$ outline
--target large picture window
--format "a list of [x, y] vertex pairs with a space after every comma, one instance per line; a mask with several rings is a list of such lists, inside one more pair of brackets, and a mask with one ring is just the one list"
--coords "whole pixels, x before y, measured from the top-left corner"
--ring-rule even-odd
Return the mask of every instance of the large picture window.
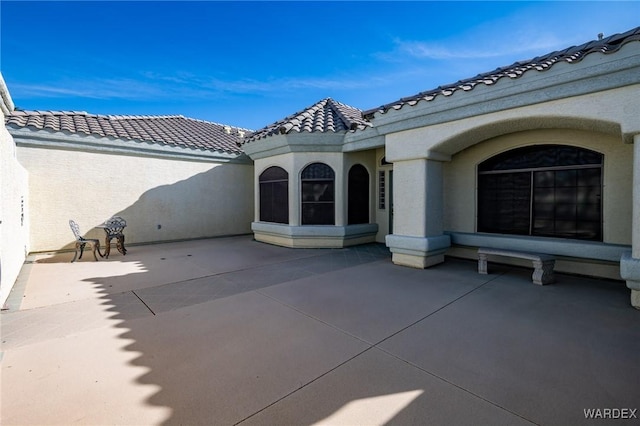
[[364, 166], [358, 164], [351, 167], [348, 176], [348, 224], [360, 224], [369, 223], [369, 174]]
[[516, 149], [500, 154], [485, 161], [478, 166], [478, 232], [527, 235], [602, 241], [602, 173], [603, 155], [594, 151], [575, 147], [559, 145], [539, 145]]
[[303, 170], [301, 175], [302, 193], [302, 225], [335, 225], [335, 196], [334, 185], [335, 177], [334, 172], [328, 165], [321, 163], [314, 163], [309, 165]]
[[273, 166], [266, 169], [259, 177], [260, 221], [280, 223], [288, 224], [288, 173], [280, 167]]

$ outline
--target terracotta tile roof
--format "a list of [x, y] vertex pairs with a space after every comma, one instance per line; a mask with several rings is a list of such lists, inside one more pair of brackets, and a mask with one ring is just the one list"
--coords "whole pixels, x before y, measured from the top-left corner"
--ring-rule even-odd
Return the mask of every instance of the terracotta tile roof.
[[398, 110], [406, 105], [413, 106], [422, 101], [431, 101], [440, 96], [447, 97], [458, 91], [467, 92], [473, 90], [478, 84], [493, 85], [499, 80], [504, 78], [517, 79], [527, 72], [533, 70], [542, 72], [548, 70], [558, 63], [563, 62], [572, 64], [579, 62], [588, 55], [596, 52], [607, 54], [615, 52], [628, 42], [635, 41], [640, 41], [640, 26], [624, 33], [618, 34], [599, 40], [591, 41], [582, 45], [571, 47], [561, 51], [554, 52], [525, 61], [520, 62], [469, 78], [450, 85], [439, 87], [433, 90], [419, 93], [413, 96], [407, 97], [371, 110], [364, 111], [363, 116], [368, 119], [378, 112], [385, 113], [390, 110]]
[[265, 138], [273, 135], [282, 134], [287, 134], [293, 132], [342, 132], [353, 131], [371, 126], [369, 122], [363, 118], [361, 110], [338, 102], [330, 98], [326, 98], [307, 108], [288, 117], [274, 123], [247, 136], [242, 143], [250, 142]]
[[12, 112], [5, 117], [5, 122], [8, 128], [21, 128], [26, 127], [34, 129], [66, 132], [75, 134], [80, 133], [88, 135], [149, 142], [165, 145], [238, 154], [243, 152], [237, 143], [249, 130], [184, 117], [179, 115], [165, 116], [135, 116], [97, 115], [73, 111], [25, 111], [17, 110]]

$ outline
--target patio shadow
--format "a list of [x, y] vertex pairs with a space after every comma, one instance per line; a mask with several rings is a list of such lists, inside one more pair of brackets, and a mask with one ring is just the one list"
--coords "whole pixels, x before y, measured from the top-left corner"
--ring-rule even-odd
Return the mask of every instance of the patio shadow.
[[[191, 424], [579, 424], [585, 422], [583, 408], [632, 406], [640, 389], [640, 374], [635, 366], [640, 347], [637, 311], [628, 306], [626, 288], [621, 284], [560, 274], [554, 286], [531, 285], [530, 270], [496, 265], [491, 276], [477, 275], [476, 263], [453, 259], [425, 271], [392, 265], [388, 250], [378, 243], [345, 249], [296, 250], [262, 244], [243, 236], [133, 247], [125, 257], [116, 253], [108, 262], [84, 262], [73, 264], [33, 264], [32, 278], [45, 279], [56, 268], [59, 287], [76, 274], [85, 274], [78, 282], [67, 285], [71, 301], [3, 315], [4, 362], [2, 384], [12, 391], [3, 393], [3, 423], [65, 423], [82, 418], [80, 423]], [[16, 323], [23, 321], [22, 333], [40, 333], [22, 341]]]

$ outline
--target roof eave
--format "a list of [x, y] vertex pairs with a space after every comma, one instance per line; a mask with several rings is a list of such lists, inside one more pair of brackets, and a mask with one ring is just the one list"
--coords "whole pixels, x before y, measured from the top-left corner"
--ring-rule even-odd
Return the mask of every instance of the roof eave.
[[18, 147], [35, 147], [49, 149], [78, 150], [82, 151], [141, 156], [157, 157], [195, 161], [245, 163], [251, 163], [243, 151], [229, 152], [218, 150], [177, 146], [146, 141], [73, 133], [62, 131], [56, 131], [7, 125], [7, 129]]

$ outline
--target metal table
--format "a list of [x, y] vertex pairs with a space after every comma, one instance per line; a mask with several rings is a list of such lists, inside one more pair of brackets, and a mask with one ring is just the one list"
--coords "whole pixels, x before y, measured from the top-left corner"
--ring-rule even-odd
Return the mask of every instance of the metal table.
[[110, 253], [110, 244], [112, 239], [116, 238], [116, 245], [117, 249], [122, 255], [126, 255], [127, 251], [124, 244], [125, 238], [123, 231], [127, 225], [125, 220], [119, 216], [115, 216], [96, 227], [104, 229], [106, 235], [105, 240], [105, 257], [108, 258]]

